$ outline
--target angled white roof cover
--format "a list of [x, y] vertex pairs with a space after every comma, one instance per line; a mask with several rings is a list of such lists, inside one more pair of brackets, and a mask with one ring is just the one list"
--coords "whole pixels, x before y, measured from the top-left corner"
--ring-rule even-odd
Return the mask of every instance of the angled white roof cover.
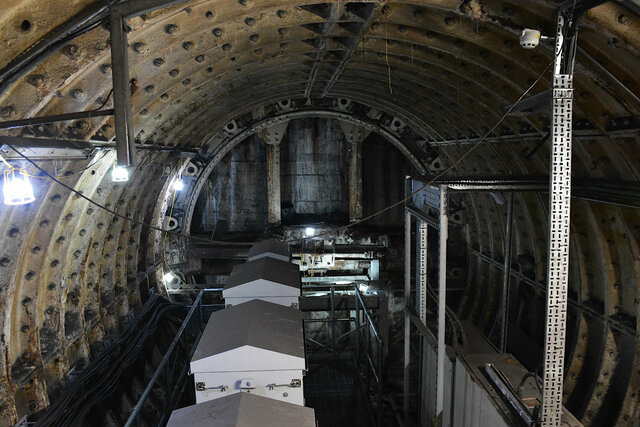
[[289, 248], [287, 243], [274, 240], [269, 240], [254, 244], [249, 251], [247, 260], [252, 261], [264, 257], [271, 257], [285, 261], [289, 261], [290, 259]]
[[300, 289], [300, 274], [299, 267], [295, 264], [267, 257], [263, 257], [253, 261], [249, 261], [235, 266], [228, 278], [224, 287], [225, 290], [251, 282], [259, 279], [263, 279], [284, 285]]
[[302, 315], [301, 311], [293, 308], [256, 299], [242, 304], [237, 305], [212, 313], [192, 358], [192, 362], [244, 346], [250, 346], [302, 358], [305, 358]]
[[316, 427], [314, 409], [252, 394], [242, 392], [179, 409], [173, 411], [167, 424], [168, 427], [207, 427], [211, 426], [222, 427], [252, 427], [256, 426], [267, 427]]

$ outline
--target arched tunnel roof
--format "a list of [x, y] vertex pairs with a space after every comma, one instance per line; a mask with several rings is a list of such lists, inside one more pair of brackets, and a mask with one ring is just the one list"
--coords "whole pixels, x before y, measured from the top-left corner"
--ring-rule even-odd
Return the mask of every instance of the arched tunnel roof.
[[[530, 92], [531, 96], [548, 91], [553, 42], [542, 42], [536, 50], [521, 49], [518, 36], [524, 27], [536, 28], [549, 37], [555, 35], [555, 9], [563, 2], [547, 0], [312, 1], [299, 0], [198, 0], [181, 2], [127, 20], [129, 68], [134, 134], [143, 154], [129, 184], [111, 184], [108, 174], [115, 154], [100, 154], [90, 166], [85, 156], [57, 162], [51, 167], [74, 188], [123, 214], [161, 226], [170, 201], [169, 179], [191, 167], [187, 157], [201, 168], [237, 141], [233, 136], [285, 113], [339, 115], [387, 134], [419, 170], [437, 171], [458, 161], [542, 73], [544, 77]], [[89, 356], [93, 345], [119, 330], [129, 311], [140, 304], [139, 273], [159, 263], [161, 234], [113, 216], [45, 179], [41, 181], [36, 205], [2, 209], [0, 231], [4, 253], [0, 254], [2, 339], [0, 424], [45, 406], [66, 372]], [[639, 412], [640, 358], [637, 349], [640, 221], [637, 210], [577, 200], [572, 215], [572, 296], [576, 313], [574, 340], [568, 346], [565, 394], [585, 424], [597, 423], [604, 411], [625, 425]], [[65, 0], [4, 0], [0, 6], [0, 119], [11, 120], [89, 110], [111, 103], [112, 74], [107, 9], [117, 1]], [[610, 1], [586, 12], [581, 21], [574, 81], [574, 176], [638, 182], [640, 163], [638, 132], [640, 125], [640, 6], [637, 1]], [[538, 149], [550, 125], [545, 102], [506, 117], [496, 131], [454, 168], [456, 174], [548, 174], [548, 150]], [[545, 277], [547, 204], [542, 195], [516, 195], [515, 253], [529, 260], [533, 282]], [[493, 259], [502, 257], [504, 208], [481, 194], [466, 198], [469, 246]], [[3, 131], [5, 135], [108, 144], [114, 141], [114, 117], [104, 116]], [[464, 294], [463, 315], [485, 325], [496, 308], [484, 311], [479, 296], [490, 291], [479, 287]], [[183, 152], [182, 160], [167, 148]]]

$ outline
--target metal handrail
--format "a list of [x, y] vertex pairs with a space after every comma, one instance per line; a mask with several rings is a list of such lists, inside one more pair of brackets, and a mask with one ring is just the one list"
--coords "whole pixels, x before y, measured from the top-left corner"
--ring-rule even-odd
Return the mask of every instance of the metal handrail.
[[173, 352], [177, 346], [192, 317], [195, 312], [201, 305], [202, 299], [205, 291], [201, 290], [189, 311], [175, 337], [161, 361], [152, 378], [136, 404], [124, 427], [128, 427], [132, 426], [149, 394], [161, 374], [163, 369], [169, 360]]
[[369, 315], [368, 310], [361, 293], [357, 285], [354, 285], [355, 294], [363, 308], [363, 312], [367, 321], [367, 322], [372, 330], [376, 339], [376, 341], [380, 342], [381, 341], [381, 337], [380, 337], [370, 316]]

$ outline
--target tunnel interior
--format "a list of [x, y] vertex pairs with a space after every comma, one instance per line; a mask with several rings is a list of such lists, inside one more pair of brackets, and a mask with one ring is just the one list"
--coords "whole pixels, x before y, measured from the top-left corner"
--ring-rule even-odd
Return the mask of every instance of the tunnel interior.
[[[499, 346], [504, 269], [511, 271], [506, 348], [527, 370], [539, 373], [544, 360], [550, 199], [547, 191], [508, 190], [505, 183], [534, 178], [548, 181], [551, 169], [552, 81], [557, 14], [561, 7], [580, 9], [573, 75], [572, 179], [563, 404], [584, 426], [637, 425], [640, 412], [639, 292], [640, 280], [640, 5], [636, 0], [563, 2], [558, 0], [382, 0], [378, 1], [234, 0], [157, 1], [153, 0], [4, 0], [0, 6], [0, 150], [7, 171], [21, 169], [29, 176], [35, 200], [25, 205], [0, 205], [0, 401], [0, 425], [10, 425], [46, 409], [83, 372], [124, 337], [159, 294], [175, 303], [191, 304], [199, 289], [220, 287], [252, 243], [270, 238], [288, 242], [302, 272], [303, 286], [366, 279], [369, 291], [389, 294], [389, 350], [387, 371], [390, 394], [401, 395], [401, 348], [403, 275], [406, 253], [403, 242], [407, 177], [472, 177], [493, 182], [499, 191], [450, 191], [447, 278], [448, 307], [460, 321], [470, 323], [490, 345]], [[127, 167], [128, 181], [113, 182], [113, 172], [122, 160], [117, 111], [123, 94], [113, 83], [126, 66], [131, 148], [137, 160]], [[140, 10], [124, 20], [126, 64], [113, 62], [113, 11]], [[428, 283], [438, 287], [437, 232], [428, 235]], [[526, 27], [545, 35], [535, 49], [523, 49], [519, 38]], [[509, 205], [512, 209], [510, 262], [505, 266]], [[310, 330], [317, 339], [328, 338], [326, 325], [317, 321]], [[159, 337], [149, 352], [162, 353], [168, 344]], [[174, 334], [179, 322], [172, 318], [159, 325]], [[312, 228], [319, 237], [306, 239], [305, 229]], [[321, 266], [329, 258], [336, 268]]]

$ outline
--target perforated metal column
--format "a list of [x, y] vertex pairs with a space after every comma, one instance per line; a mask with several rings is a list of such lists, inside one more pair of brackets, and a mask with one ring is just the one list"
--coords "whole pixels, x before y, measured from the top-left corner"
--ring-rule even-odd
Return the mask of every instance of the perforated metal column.
[[556, 74], [554, 77], [551, 160], [549, 226], [549, 244], [547, 282], [547, 308], [545, 346], [545, 364], [542, 412], [542, 427], [560, 426], [562, 410], [562, 397], [565, 341], [568, 277], [570, 216], [571, 176], [572, 106], [572, 75]]
[[436, 415], [439, 419], [436, 425], [441, 425], [440, 423], [444, 406], [444, 379], [445, 339], [446, 284], [447, 258], [448, 222], [448, 190], [446, 185], [440, 186], [440, 230], [439, 253], [439, 279], [438, 302], [438, 321], [437, 344], [437, 373], [436, 396]]
[[[405, 309], [404, 322], [404, 332], [403, 387], [403, 411], [405, 423], [409, 421], [409, 397], [410, 387], [409, 388], [410, 375], [410, 319], [408, 311]], [[405, 307], [410, 307], [411, 277], [411, 214], [407, 212], [405, 215], [405, 275], [404, 301]]]
[[418, 221], [417, 237], [416, 241], [417, 249], [416, 253], [417, 261], [416, 275], [418, 294], [418, 313], [422, 322], [426, 324], [427, 285], [427, 247], [428, 225], [425, 221]]

